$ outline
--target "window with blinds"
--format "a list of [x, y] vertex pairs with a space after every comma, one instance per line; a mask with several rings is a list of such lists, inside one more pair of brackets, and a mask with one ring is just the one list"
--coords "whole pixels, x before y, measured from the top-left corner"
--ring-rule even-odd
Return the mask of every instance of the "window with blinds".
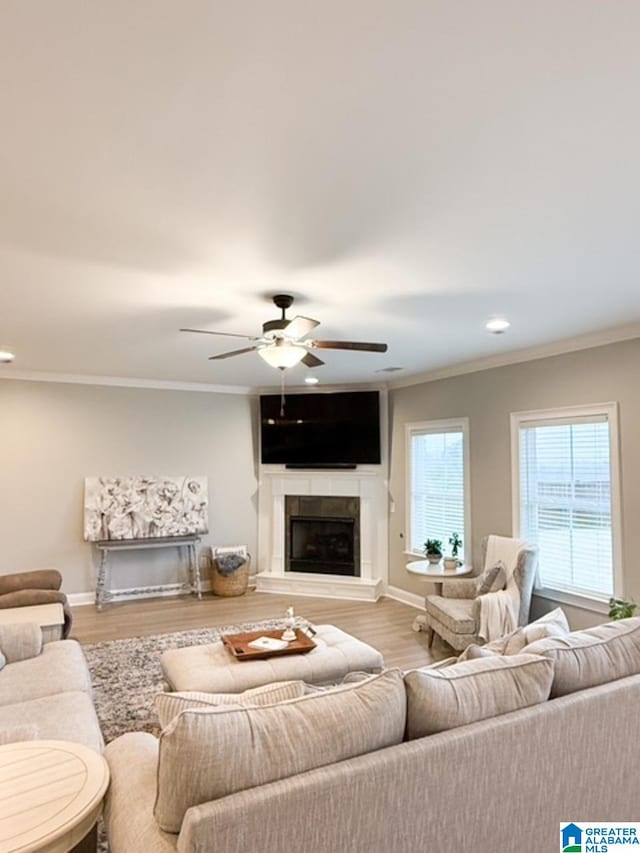
[[[467, 420], [408, 424], [408, 474], [409, 492], [408, 498], [409, 518], [408, 543], [410, 552], [423, 554], [426, 539], [437, 539], [442, 541], [444, 554], [449, 551], [449, 539], [453, 532], [457, 532], [465, 542], [468, 522], [467, 501]], [[463, 547], [458, 555], [463, 559]]]
[[615, 593], [614, 572], [614, 538], [612, 502], [611, 425], [608, 412], [524, 420], [519, 421], [519, 536], [539, 548], [539, 583], [541, 587], [596, 598], [607, 598]]

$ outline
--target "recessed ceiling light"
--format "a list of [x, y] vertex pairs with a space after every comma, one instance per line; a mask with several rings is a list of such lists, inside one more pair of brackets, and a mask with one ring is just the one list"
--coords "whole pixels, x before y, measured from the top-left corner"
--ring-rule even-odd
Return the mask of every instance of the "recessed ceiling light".
[[486, 323], [486, 329], [490, 332], [494, 334], [501, 334], [505, 332], [510, 326], [509, 321], [504, 318], [493, 318]]
[[7, 349], [0, 347], [0, 363], [9, 363], [13, 362], [15, 358], [15, 354], [11, 351]]
[[319, 383], [319, 379], [317, 377], [313, 376], [306, 376], [304, 382], [305, 380], [305, 384], [310, 385], [315, 385]]

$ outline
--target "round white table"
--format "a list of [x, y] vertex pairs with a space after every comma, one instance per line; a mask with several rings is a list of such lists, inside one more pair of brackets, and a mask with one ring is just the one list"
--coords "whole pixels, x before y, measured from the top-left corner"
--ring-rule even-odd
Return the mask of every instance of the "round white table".
[[80, 744], [61, 741], [34, 740], [0, 746], [0, 852], [5, 853], [30, 853], [35, 850], [44, 853], [65, 853], [72, 850], [84, 851], [95, 848], [95, 826], [101, 812], [103, 798], [109, 783], [108, 765], [102, 755]]
[[[436, 594], [441, 596], [443, 582], [446, 580], [452, 580], [471, 575], [474, 569], [471, 566], [464, 564], [452, 570], [444, 568], [442, 561], [434, 564], [426, 560], [418, 560], [407, 563], [405, 567], [408, 572], [418, 576], [434, 584]], [[426, 617], [423, 613], [414, 618], [413, 626], [413, 630], [417, 632], [421, 631], [426, 624]]]

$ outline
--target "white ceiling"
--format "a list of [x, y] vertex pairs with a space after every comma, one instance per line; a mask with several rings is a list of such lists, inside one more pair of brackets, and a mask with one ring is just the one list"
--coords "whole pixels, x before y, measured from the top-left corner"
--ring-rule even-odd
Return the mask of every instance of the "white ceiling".
[[[255, 335], [262, 322], [277, 315], [266, 296], [283, 291], [299, 295], [299, 312], [322, 320], [316, 337], [388, 341], [387, 355], [331, 352], [316, 373], [323, 383], [366, 382], [385, 377], [374, 371], [398, 365], [410, 374], [640, 320], [638, 228], [640, 210], [639, 3], [635, 0], [542, 0], [538, 2], [423, 0], [257, 0], [233, 4], [212, 0], [113, 0], [109, 2], [16, 0], [0, 6], [0, 342], [15, 346], [19, 358], [9, 370], [42, 371], [254, 386], [272, 383], [278, 375], [254, 354], [212, 364], [206, 356], [236, 347], [236, 341], [179, 334], [183, 324]], [[505, 314], [513, 324], [508, 335], [493, 338], [483, 328], [489, 316]], [[306, 371], [298, 366], [289, 380], [299, 382]]]

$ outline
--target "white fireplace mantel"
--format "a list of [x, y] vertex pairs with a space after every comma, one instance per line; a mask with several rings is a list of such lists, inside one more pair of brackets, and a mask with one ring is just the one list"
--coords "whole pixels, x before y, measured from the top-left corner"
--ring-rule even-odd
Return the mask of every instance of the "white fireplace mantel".
[[[352, 471], [287, 470], [282, 466], [262, 466], [259, 485], [259, 524], [258, 573], [256, 577], [256, 587], [258, 591], [368, 600], [375, 600], [382, 595], [387, 582], [388, 568], [387, 507], [388, 503], [387, 482], [378, 466], [361, 466]], [[360, 577], [350, 577], [285, 571], [285, 499], [287, 495], [360, 497]]]

